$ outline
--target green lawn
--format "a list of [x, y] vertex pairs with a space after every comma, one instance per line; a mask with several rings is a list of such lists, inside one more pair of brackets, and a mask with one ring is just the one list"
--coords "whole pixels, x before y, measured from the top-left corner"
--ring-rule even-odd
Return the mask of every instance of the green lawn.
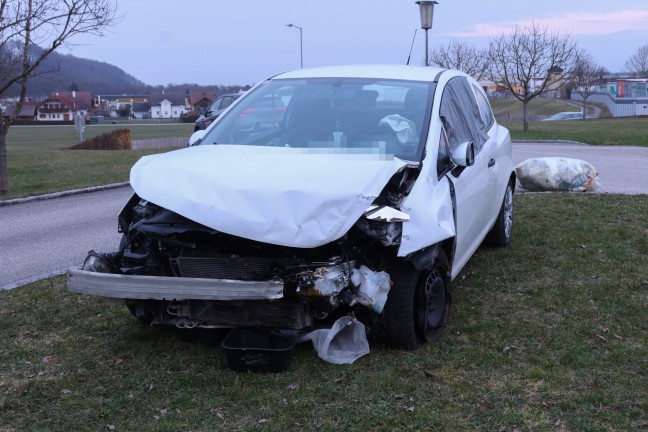
[[[127, 181], [131, 167], [142, 155], [154, 153], [156, 151], [94, 151], [80, 150], [72, 151], [63, 149], [79, 143], [79, 135], [72, 126], [46, 126], [28, 127], [12, 126], [9, 131], [7, 139], [9, 186], [11, 192], [2, 199], [40, 194], [70, 189]], [[193, 130], [193, 124], [172, 123], [168, 124], [136, 125], [123, 124], [111, 125], [88, 125], [85, 130], [84, 139], [98, 135], [114, 129], [126, 127], [131, 130], [132, 139], [184, 136], [189, 137]]]
[[513, 244], [505, 249], [480, 249], [454, 282], [453, 305], [449, 328], [439, 342], [410, 353], [372, 344], [371, 353], [351, 365], [333, 365], [320, 361], [308, 343], [300, 345], [288, 370], [277, 374], [236, 373], [227, 368], [222, 350], [213, 345], [183, 342], [174, 329], [142, 326], [121, 306], [96, 298], [66, 292], [64, 278], [55, 278], [0, 294], [0, 425], [1, 431], [119, 431], [152, 430], [162, 431], [267, 430], [377, 431], [394, 430], [481, 431], [648, 431], [648, 196], [564, 194], [518, 195]]
[[648, 118], [607, 118], [605, 119], [595, 119], [560, 121], [540, 121], [530, 122], [529, 131], [524, 133], [522, 121], [500, 122], [504, 126], [510, 129], [512, 139], [525, 140], [568, 140], [581, 142], [594, 145], [615, 145], [648, 147]]

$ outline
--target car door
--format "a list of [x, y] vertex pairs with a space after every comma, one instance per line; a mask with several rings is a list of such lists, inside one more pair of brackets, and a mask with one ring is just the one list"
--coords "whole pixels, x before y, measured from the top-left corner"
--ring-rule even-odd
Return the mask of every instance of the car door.
[[[456, 227], [455, 249], [452, 272], [452, 278], [458, 273], [477, 248], [489, 230], [493, 211], [493, 193], [494, 187], [489, 171], [494, 140], [485, 129], [475, 96], [466, 77], [459, 76], [451, 79], [444, 88], [441, 101], [440, 114], [442, 125], [442, 139], [446, 146], [445, 169], [440, 149], [438, 169], [440, 175], [445, 175], [453, 186]], [[449, 156], [458, 146], [467, 141], [472, 141], [475, 151], [474, 165], [465, 167], [453, 166]]]
[[505, 190], [510, 180], [513, 169], [513, 163], [511, 155], [512, 151], [510, 137], [508, 130], [498, 125], [496, 121], [485, 93], [481, 87], [474, 81], [471, 86], [476, 97], [484, 127], [488, 134], [489, 138], [483, 149], [487, 154], [489, 174], [489, 185], [494, 197], [491, 201], [492, 209], [491, 207], [489, 221], [494, 222], [500, 210]]

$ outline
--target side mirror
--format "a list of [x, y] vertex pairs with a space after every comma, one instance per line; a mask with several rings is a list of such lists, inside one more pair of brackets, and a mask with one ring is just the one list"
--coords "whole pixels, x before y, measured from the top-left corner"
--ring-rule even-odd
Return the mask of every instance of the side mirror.
[[472, 166], [474, 164], [475, 156], [475, 149], [474, 145], [472, 141], [467, 141], [460, 144], [452, 150], [450, 155], [452, 162], [459, 166], [464, 167]]
[[201, 130], [194, 132], [190, 137], [187, 146], [190, 147], [198, 144], [202, 139], [205, 136], [206, 132], [205, 130]]

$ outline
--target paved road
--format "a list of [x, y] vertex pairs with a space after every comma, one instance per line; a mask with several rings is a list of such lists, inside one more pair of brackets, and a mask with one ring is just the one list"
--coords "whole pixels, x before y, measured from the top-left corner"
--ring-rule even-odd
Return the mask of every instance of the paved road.
[[597, 169], [602, 186], [597, 192], [602, 193], [633, 194], [648, 194], [648, 147], [597, 146], [575, 143], [515, 142], [513, 148], [513, 155], [514, 163], [517, 164], [529, 158], [548, 156], [554, 156], [581, 159], [587, 161]]
[[90, 249], [106, 252], [118, 249], [120, 237], [117, 231], [117, 215], [132, 192], [130, 186], [115, 189], [0, 207], [0, 285], [0, 289], [8, 289], [52, 275], [63, 273], [68, 267], [80, 264]]
[[[81, 264], [88, 251], [92, 249], [102, 252], [111, 252], [117, 249], [120, 237], [116, 229], [116, 216], [132, 192], [130, 186], [96, 192], [72, 195], [66, 197], [4, 206], [0, 208], [0, 289], [9, 289], [56, 274], [62, 274], [68, 267]], [[579, 144], [514, 143], [514, 160], [516, 164], [528, 158], [543, 156], [559, 156], [583, 159], [593, 164], [599, 171], [603, 186], [599, 192], [637, 194], [648, 194], [648, 148], [624, 147], [596, 147]]]

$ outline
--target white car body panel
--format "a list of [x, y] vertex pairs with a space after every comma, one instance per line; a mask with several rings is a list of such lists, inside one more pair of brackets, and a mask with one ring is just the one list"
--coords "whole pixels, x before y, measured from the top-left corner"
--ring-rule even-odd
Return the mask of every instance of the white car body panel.
[[140, 197], [218, 231], [261, 242], [293, 247], [312, 248], [334, 241], [346, 233], [372, 203], [392, 176], [408, 163], [396, 158], [374, 155], [325, 152], [294, 148], [227, 145], [210, 145], [193, 147], [163, 154], [143, 157], [131, 170], [131, 186]]

